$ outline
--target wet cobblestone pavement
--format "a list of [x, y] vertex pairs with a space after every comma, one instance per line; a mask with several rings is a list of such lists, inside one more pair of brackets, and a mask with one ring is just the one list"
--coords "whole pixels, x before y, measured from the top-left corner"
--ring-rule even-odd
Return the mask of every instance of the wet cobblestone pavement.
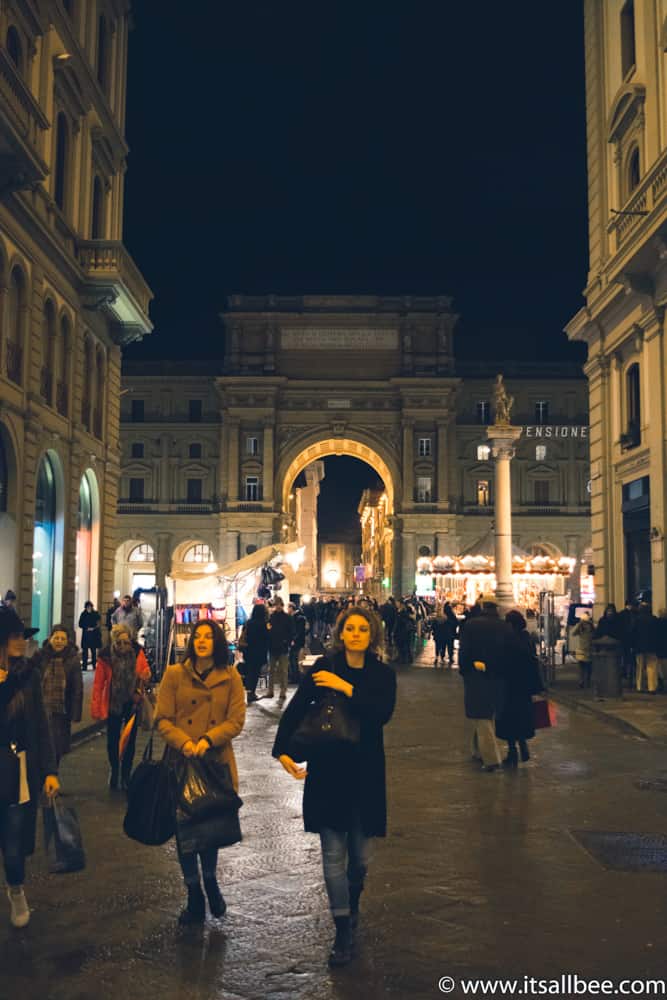
[[74, 875], [48, 876], [41, 847], [30, 865], [27, 893], [33, 913], [29, 928], [17, 932], [7, 924], [6, 901], [0, 900], [0, 1000], [103, 1000], [120, 997], [201, 1000], [316, 998], [438, 997], [438, 977], [558, 976], [568, 972], [590, 977], [626, 978], [661, 977], [667, 973], [667, 874], [606, 871], [570, 831], [596, 831], [659, 834], [667, 832], [664, 748], [616, 731], [592, 717], [559, 707], [559, 726], [533, 740], [534, 759], [516, 772], [484, 774], [469, 760], [464, 732], [461, 683], [457, 673], [414, 667], [400, 671], [397, 715], [386, 731], [390, 836], [376, 843], [362, 913], [359, 956], [350, 967], [332, 972], [325, 963], [333, 934], [323, 887], [318, 838], [303, 833], [300, 806], [302, 790], [269, 756], [276, 724], [266, 701], [249, 709], [247, 728], [236, 743], [241, 778], [243, 843], [222, 852], [219, 870], [228, 908], [226, 919], [195, 929], [178, 929], [175, 920], [185, 898], [173, 843], [153, 849], [130, 842], [122, 833], [123, 798], [107, 792], [104, 737], [80, 745], [62, 765], [62, 779], [69, 801], [78, 807], [88, 851], [88, 870]]

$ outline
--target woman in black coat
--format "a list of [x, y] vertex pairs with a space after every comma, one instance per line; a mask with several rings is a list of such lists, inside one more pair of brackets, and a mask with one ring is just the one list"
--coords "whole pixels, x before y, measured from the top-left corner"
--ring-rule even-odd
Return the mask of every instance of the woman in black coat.
[[95, 609], [92, 601], [86, 601], [84, 609], [79, 618], [78, 626], [82, 631], [82, 669], [87, 671], [88, 651], [90, 651], [91, 663], [91, 670], [95, 669], [97, 658], [97, 651], [102, 644], [100, 624], [102, 616]]
[[265, 604], [256, 604], [253, 608], [251, 615], [244, 628], [242, 635], [243, 643], [242, 648], [244, 663], [244, 683], [247, 693], [247, 703], [250, 704], [258, 700], [256, 689], [261, 669], [267, 662], [269, 647], [268, 612]]
[[[42, 698], [40, 675], [31, 662], [25, 659], [26, 639], [34, 634], [38, 629], [26, 629], [14, 609], [3, 607], [0, 611], [0, 753], [3, 758], [0, 774], [0, 846], [3, 856], [11, 923], [16, 927], [25, 927], [30, 920], [30, 911], [24, 894], [25, 858], [34, 852], [37, 809], [41, 791], [51, 798], [60, 790], [48, 722]], [[17, 768], [14, 754], [19, 758]]]
[[[338, 617], [334, 632], [334, 656], [320, 658], [305, 676], [282, 717], [273, 748], [273, 755], [295, 779], [306, 779], [303, 803], [304, 827], [307, 832], [320, 833], [325, 881], [337, 934], [329, 959], [331, 965], [346, 965], [351, 959], [352, 937], [358, 920], [359, 900], [363, 890], [368, 860], [368, 838], [386, 836], [386, 791], [383, 728], [393, 714], [396, 696], [396, 676], [378, 657], [382, 626], [378, 616], [365, 608], [351, 606]], [[311, 755], [307, 771], [297, 765], [290, 754], [291, 739], [312, 704], [332, 691], [337, 692], [342, 711], [360, 721], [360, 740], [358, 744], [339, 744]]]
[[527, 741], [535, 736], [533, 697], [545, 690], [533, 642], [526, 628], [526, 621], [519, 611], [510, 611], [505, 619], [513, 629], [516, 640], [512, 655], [508, 658], [506, 677], [505, 699], [502, 711], [496, 720], [496, 736], [508, 742], [508, 754], [503, 763], [505, 767], [518, 767], [517, 741], [518, 741], [521, 760], [525, 762], [530, 758]]

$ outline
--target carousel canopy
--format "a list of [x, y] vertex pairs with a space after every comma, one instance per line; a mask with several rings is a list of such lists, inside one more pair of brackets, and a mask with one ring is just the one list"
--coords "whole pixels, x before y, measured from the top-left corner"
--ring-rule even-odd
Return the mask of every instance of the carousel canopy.
[[[492, 528], [457, 556], [437, 556], [433, 558], [419, 558], [417, 568], [420, 573], [450, 574], [493, 573], [495, 568], [495, 536]], [[513, 543], [512, 548], [512, 574], [540, 574], [569, 576], [573, 571], [576, 559], [569, 557], [555, 557], [529, 554]]]

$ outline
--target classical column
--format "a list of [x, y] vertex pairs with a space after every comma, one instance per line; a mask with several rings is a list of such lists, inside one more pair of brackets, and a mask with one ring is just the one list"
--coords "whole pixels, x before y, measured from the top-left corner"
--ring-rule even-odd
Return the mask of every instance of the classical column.
[[391, 591], [384, 596], [393, 595], [400, 598], [402, 551], [402, 519], [394, 515], [388, 519], [389, 525], [392, 531], [391, 557], [392, 561], [391, 570]]
[[274, 469], [274, 423], [272, 418], [267, 418], [264, 423], [263, 436], [263, 501], [269, 504], [273, 505]]
[[232, 502], [237, 502], [239, 497], [239, 418], [227, 417], [228, 433], [227, 443], [228, 451], [228, 460], [227, 464], [228, 474], [228, 500]]
[[412, 594], [415, 589], [416, 557], [416, 536], [414, 532], [403, 532], [401, 578], [401, 595]]
[[226, 564], [232, 563], [239, 559], [239, 530], [233, 529], [228, 529], [225, 534], [226, 552]]
[[512, 514], [510, 462], [515, 453], [514, 444], [521, 434], [521, 428], [505, 424], [497, 423], [487, 428], [487, 434], [495, 461], [495, 557], [496, 597], [501, 607], [513, 605], [512, 564]]

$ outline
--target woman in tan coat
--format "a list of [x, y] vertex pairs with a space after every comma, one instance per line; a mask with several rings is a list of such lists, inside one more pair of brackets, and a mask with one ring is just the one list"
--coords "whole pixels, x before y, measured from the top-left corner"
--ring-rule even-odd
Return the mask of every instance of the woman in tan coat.
[[[213, 748], [220, 761], [229, 765], [234, 788], [238, 792], [238, 775], [231, 741], [241, 732], [245, 719], [245, 695], [242, 680], [236, 668], [228, 666], [228, 651], [223, 629], [212, 620], [197, 623], [193, 629], [183, 661], [168, 667], [160, 685], [156, 714], [156, 728], [172, 750], [187, 757], [202, 756]], [[178, 919], [181, 924], [203, 923], [205, 916], [205, 901], [201, 886], [196, 853], [183, 853], [178, 844], [178, 855], [188, 893], [188, 903]], [[204, 885], [211, 914], [222, 918], [227, 908], [216, 877], [218, 847], [213, 847], [199, 852]]]

